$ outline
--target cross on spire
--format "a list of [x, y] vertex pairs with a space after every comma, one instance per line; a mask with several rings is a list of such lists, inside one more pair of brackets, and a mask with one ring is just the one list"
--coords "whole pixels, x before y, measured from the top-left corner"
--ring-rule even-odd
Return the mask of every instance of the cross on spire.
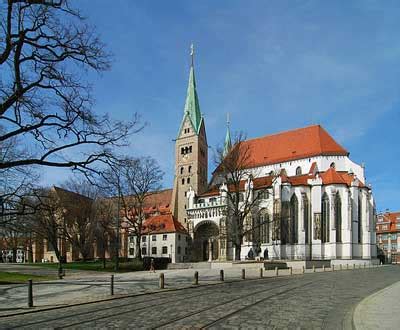
[[190, 50], [191, 62], [191, 66], [195, 65], [194, 64], [194, 47], [193, 43], [191, 43]]

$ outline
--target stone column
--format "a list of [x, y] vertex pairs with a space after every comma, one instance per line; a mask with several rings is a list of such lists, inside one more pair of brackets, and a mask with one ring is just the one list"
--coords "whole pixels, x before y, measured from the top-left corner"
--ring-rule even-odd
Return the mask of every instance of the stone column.
[[208, 262], [211, 262], [212, 260], [212, 241], [213, 240], [209, 239], [208, 244], [208, 251], [209, 257]]

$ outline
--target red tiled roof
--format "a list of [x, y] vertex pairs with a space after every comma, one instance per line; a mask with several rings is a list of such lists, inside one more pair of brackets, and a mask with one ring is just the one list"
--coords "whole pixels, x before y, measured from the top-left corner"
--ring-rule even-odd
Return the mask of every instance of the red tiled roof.
[[306, 158], [321, 155], [341, 155], [346, 156], [350, 153], [341, 146], [319, 125], [316, 125], [307, 127], [284, 132], [272, 135], [267, 135], [263, 137], [248, 140], [243, 142], [240, 147], [244, 149], [249, 147], [248, 154], [250, 155], [249, 166], [254, 167], [284, 162], [292, 160]]
[[174, 233], [174, 232], [187, 234], [187, 232], [183, 225], [179, 221], [175, 220], [171, 213], [167, 214], [164, 214], [151, 217], [144, 222], [142, 229], [142, 234], [149, 234], [170, 233]]
[[320, 174], [323, 184], [327, 185], [332, 184], [347, 184], [341, 175], [339, 175], [337, 171], [332, 167], [327, 170], [327, 171]]
[[[170, 213], [170, 206], [172, 194], [172, 189], [167, 189], [159, 191], [153, 193], [146, 198], [144, 204], [143, 210], [145, 214], [146, 215], [150, 215], [154, 213], [159, 213], [163, 214]], [[134, 215], [134, 211], [132, 209], [132, 215]], [[130, 196], [129, 196], [126, 198], [134, 198]]]

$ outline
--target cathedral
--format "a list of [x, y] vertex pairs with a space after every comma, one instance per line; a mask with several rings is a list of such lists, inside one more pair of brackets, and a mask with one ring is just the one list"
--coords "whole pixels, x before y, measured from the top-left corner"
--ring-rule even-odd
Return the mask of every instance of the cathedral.
[[[371, 189], [366, 183], [364, 166], [355, 163], [349, 157], [349, 152], [334, 140], [332, 136], [319, 124], [242, 141], [240, 150], [245, 147], [249, 154], [249, 161], [241, 168], [246, 174], [237, 185], [232, 185], [229, 178], [216, 168], [208, 182], [208, 148], [205, 121], [200, 110], [199, 98], [197, 94], [192, 50], [192, 55], [186, 99], [183, 116], [175, 142], [175, 173], [170, 208], [173, 217], [185, 227], [191, 237], [190, 252], [186, 260], [197, 261], [218, 261], [255, 259], [259, 258], [299, 260], [370, 260], [376, 257], [375, 226], [375, 204]], [[239, 197], [238, 209], [245, 209], [249, 204], [251, 209], [246, 215], [241, 228], [242, 234], [240, 248], [234, 244], [230, 206], [231, 202], [230, 193]], [[235, 141], [231, 141], [228, 123], [223, 154], [226, 158], [235, 148]]]

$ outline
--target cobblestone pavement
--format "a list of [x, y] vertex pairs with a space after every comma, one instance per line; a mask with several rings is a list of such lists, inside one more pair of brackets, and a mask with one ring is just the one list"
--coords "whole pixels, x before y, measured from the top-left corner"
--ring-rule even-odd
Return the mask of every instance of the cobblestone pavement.
[[163, 292], [102, 302], [38, 312], [16, 316], [0, 318], [0, 328], [149, 328], [166, 328], [170, 329], [183, 328], [268, 328], [305, 329], [316, 328], [338, 329], [351, 327], [353, 308], [364, 298], [398, 281], [400, 273], [400, 266], [386, 266], [378, 268], [360, 269], [345, 271], [311, 273], [289, 277], [268, 278], [256, 280], [246, 280], [209, 286], [203, 286], [175, 291]]

